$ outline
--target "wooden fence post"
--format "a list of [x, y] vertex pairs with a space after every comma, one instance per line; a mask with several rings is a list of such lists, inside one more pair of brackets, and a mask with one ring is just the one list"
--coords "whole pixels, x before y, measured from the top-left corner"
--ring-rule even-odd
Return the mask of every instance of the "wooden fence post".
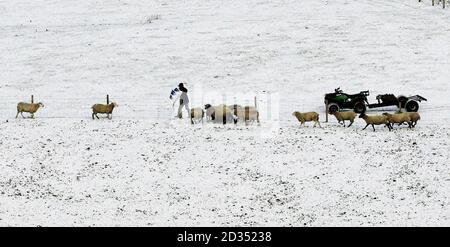
[[34, 101], [34, 95], [31, 95], [31, 102], [33, 105]]
[[108, 106], [109, 104], [109, 96], [108, 94], [106, 98], [107, 104]]
[[443, 9], [445, 9], [446, 5], [446, 1], [448, 0], [443, 0]]
[[432, 6], [435, 6], [435, 0], [432, 0]]
[[254, 97], [255, 109], [257, 109], [257, 96]]
[[328, 114], [329, 116], [328, 108], [329, 104], [328, 106], [328, 100], [326, 100], [325, 102], [325, 106], [326, 120], [327, 124], [328, 122]]

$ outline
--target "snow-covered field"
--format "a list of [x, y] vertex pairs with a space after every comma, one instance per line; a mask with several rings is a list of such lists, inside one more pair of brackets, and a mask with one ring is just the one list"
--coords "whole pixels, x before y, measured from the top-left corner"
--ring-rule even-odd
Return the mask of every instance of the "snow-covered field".
[[[144, 1], [0, 0], [0, 225], [35, 225], [214, 226], [277, 226], [372, 225], [407, 226], [450, 225], [450, 125], [450, 47], [450, 11], [411, 0], [338, 0], [334, 1], [298, 0], [261, 1], [252, 0]], [[371, 90], [370, 102], [380, 93], [419, 94], [427, 98], [421, 105], [422, 120], [414, 130], [398, 128], [391, 132], [384, 128], [361, 130], [365, 123], [359, 119], [351, 128], [342, 128], [333, 118], [321, 128], [301, 127], [291, 115], [292, 111], [318, 111], [324, 120], [323, 95], [339, 86], [349, 93]], [[262, 107], [262, 126], [204, 124], [192, 126], [185, 120], [172, 120], [168, 94], [181, 80], [190, 89], [192, 106], [224, 102], [253, 103], [251, 95], [259, 95], [260, 104], [265, 107], [264, 94], [274, 96], [267, 109]], [[90, 120], [90, 105], [104, 101], [106, 93], [119, 104], [112, 120]], [[37, 113], [37, 119], [14, 119], [16, 102], [29, 100], [31, 93], [46, 106]]]

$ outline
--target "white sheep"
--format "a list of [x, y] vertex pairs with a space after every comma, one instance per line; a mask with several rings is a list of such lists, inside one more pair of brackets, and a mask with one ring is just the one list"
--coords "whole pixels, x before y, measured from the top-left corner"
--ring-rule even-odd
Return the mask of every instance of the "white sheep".
[[364, 130], [370, 125], [372, 125], [374, 132], [375, 130], [374, 124], [375, 125], [380, 125], [385, 124], [389, 129], [390, 132], [392, 129], [392, 128], [388, 120], [388, 117], [384, 115], [378, 115], [370, 116], [366, 115], [364, 112], [360, 114], [359, 118], [360, 118], [364, 119], [367, 125], [362, 129]]
[[91, 107], [93, 112], [92, 115], [92, 119], [95, 119], [94, 116], [97, 117], [98, 120], [99, 118], [97, 114], [99, 113], [103, 114], [107, 114], [107, 118], [110, 119], [112, 119], [112, 113], [115, 107], [119, 107], [117, 106], [119, 105], [114, 102], [111, 103], [107, 105], [103, 104], [95, 104]]
[[350, 124], [347, 126], [349, 127], [354, 123], [354, 119], [355, 119], [357, 114], [356, 113], [352, 111], [344, 112], [335, 111], [331, 113], [331, 114], [335, 116], [338, 122], [339, 123], [343, 122], [343, 126], [345, 127], [345, 122], [346, 120], [350, 121]]
[[25, 118], [23, 114], [23, 112], [26, 112], [31, 114], [31, 118], [34, 118], [34, 114], [40, 107], [44, 107], [43, 103], [39, 102], [40, 103], [31, 103], [19, 102], [17, 105], [17, 111], [16, 118], [18, 117], [19, 113], [20, 113], [23, 118]]
[[191, 124], [194, 124], [197, 120], [202, 122], [203, 124], [203, 120], [205, 113], [205, 112], [202, 108], [196, 107], [197, 108], [193, 108], [190, 110], [190, 114]]
[[301, 113], [297, 111], [293, 112], [292, 115], [296, 117], [299, 122], [301, 122], [301, 126], [304, 126], [305, 122], [314, 121], [314, 126], [312, 127], [316, 127], [317, 124], [321, 127], [319, 120], [319, 114], [315, 112], [311, 112]]

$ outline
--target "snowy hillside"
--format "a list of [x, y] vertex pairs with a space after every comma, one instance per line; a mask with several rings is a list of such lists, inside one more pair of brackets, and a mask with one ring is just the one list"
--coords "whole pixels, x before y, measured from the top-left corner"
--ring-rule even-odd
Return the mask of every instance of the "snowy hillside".
[[[0, 149], [0, 225], [149, 225], [156, 226], [209, 225], [222, 226], [275, 225], [279, 226], [366, 225], [450, 225], [450, 181], [450, 126], [450, 11], [415, 1], [351, 0], [321, 1], [313, 0], [245, 1], [229, 0], [159, 1], [115, 0], [80, 1], [66, 0], [0, 1]], [[396, 128], [392, 133], [382, 127], [362, 131], [364, 121], [359, 118], [351, 128], [343, 129], [332, 116], [322, 128], [300, 127], [291, 111], [318, 111], [324, 121], [323, 95], [339, 87], [350, 93], [370, 89], [369, 101], [375, 101], [376, 94], [387, 93], [423, 96], [429, 100], [420, 104], [422, 119], [414, 130]], [[257, 94], [263, 119], [261, 126], [204, 124], [191, 126], [187, 120], [173, 120], [168, 94], [181, 81], [190, 89], [191, 106], [201, 106], [207, 103], [230, 103], [253, 104], [253, 97]], [[91, 104], [104, 102], [107, 93], [118, 105], [112, 120], [91, 120]], [[15, 119], [17, 101], [29, 101], [31, 95], [46, 105], [36, 113], [37, 119]], [[384, 108], [369, 114], [395, 109]]]

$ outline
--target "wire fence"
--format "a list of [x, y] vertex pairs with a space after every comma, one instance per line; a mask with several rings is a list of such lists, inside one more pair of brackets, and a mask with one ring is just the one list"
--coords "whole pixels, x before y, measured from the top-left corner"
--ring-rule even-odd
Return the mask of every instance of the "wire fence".
[[[33, 103], [43, 102], [44, 107], [38, 111], [35, 115], [39, 118], [55, 119], [59, 118], [64, 119], [83, 119], [92, 118], [92, 106], [99, 103], [103, 104], [107, 104], [107, 96], [69, 97], [65, 97], [61, 95], [37, 95], [31, 96], [0, 96], [0, 118], [5, 119], [15, 118], [17, 113], [17, 103], [22, 102], [31, 103], [33, 97]], [[169, 98], [161, 95], [142, 96], [130, 97], [131, 96], [110, 95], [109, 102], [115, 102], [119, 106], [113, 110], [113, 118], [122, 119], [147, 119], [152, 120], [171, 119], [175, 117], [179, 106], [178, 100], [174, 104]], [[190, 102], [190, 107], [203, 107], [207, 102], [212, 105], [225, 104], [230, 105], [234, 104], [249, 105], [254, 106], [256, 103], [261, 113], [261, 119], [273, 118], [278, 107], [278, 99], [271, 97], [256, 97], [257, 103], [254, 97], [240, 98], [220, 98], [213, 100], [206, 98], [191, 97]], [[187, 116], [188, 114], [183, 107], [183, 116]]]

